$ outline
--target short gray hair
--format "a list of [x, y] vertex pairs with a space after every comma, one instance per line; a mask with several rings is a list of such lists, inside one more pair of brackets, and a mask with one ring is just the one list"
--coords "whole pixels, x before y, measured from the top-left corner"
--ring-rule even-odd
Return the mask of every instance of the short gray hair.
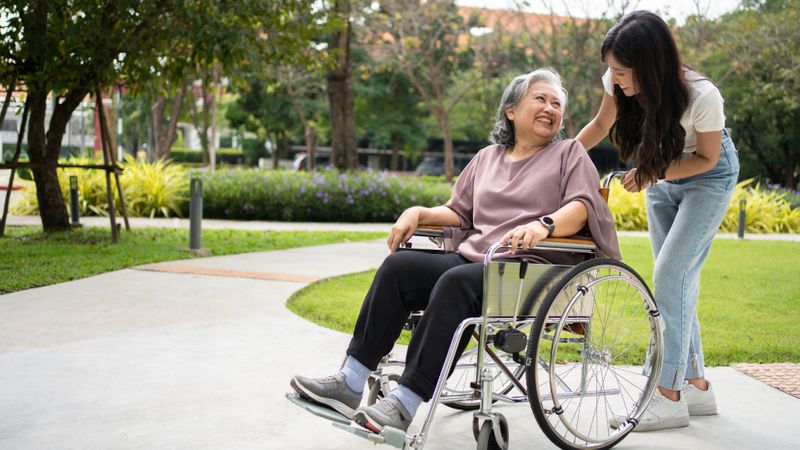
[[504, 91], [496, 116], [494, 125], [489, 138], [494, 143], [509, 147], [515, 144], [515, 139], [513, 122], [507, 118], [507, 110], [518, 105], [526, 95], [531, 84], [541, 81], [546, 82], [554, 88], [561, 102], [562, 122], [559, 127], [563, 126], [563, 113], [566, 109], [568, 97], [567, 91], [563, 86], [559, 75], [555, 70], [548, 68], [541, 68], [526, 74], [518, 76], [511, 81]]

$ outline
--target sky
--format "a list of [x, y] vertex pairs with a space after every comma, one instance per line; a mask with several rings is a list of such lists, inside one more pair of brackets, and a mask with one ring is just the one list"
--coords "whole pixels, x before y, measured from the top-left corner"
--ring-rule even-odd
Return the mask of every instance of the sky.
[[[628, 4], [625, 10], [645, 9], [657, 13], [664, 18], [674, 18], [681, 24], [686, 17], [697, 13], [699, 7], [702, 14], [709, 18], [714, 18], [733, 10], [738, 6], [740, 0], [604, 0], [527, 0], [530, 5], [529, 11], [547, 14], [550, 10], [549, 5], [552, 5], [554, 12], [561, 15], [569, 14], [580, 17], [599, 17], [605, 10], [609, 10], [608, 16], [613, 17], [622, 10], [622, 5]], [[458, 4], [462, 6], [485, 7], [499, 9], [514, 9], [515, 0], [457, 0]]]

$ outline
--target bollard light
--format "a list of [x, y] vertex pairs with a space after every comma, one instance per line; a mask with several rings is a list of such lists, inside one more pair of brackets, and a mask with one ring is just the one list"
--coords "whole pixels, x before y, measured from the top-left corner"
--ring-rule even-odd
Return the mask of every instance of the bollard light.
[[78, 184], [78, 180], [76, 175], [71, 175], [69, 178], [70, 189], [70, 193], [71, 225], [79, 225], [79, 205]]
[[746, 222], [746, 201], [743, 197], [739, 202], [739, 206], [738, 227], [737, 234], [739, 239], [743, 239], [744, 237]]
[[190, 186], [190, 250], [197, 251], [201, 249], [201, 237], [202, 205], [202, 180], [198, 178], [192, 178]]

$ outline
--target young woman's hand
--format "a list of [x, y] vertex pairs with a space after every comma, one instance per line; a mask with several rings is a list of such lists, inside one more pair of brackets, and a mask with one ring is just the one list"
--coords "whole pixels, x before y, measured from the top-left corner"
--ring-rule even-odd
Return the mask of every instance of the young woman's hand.
[[637, 169], [633, 169], [628, 171], [625, 175], [623, 180], [621, 181], [624, 188], [628, 191], [634, 193], [644, 190], [652, 184], [652, 182], [647, 182], [644, 186], [640, 186], [636, 183], [635, 176]]
[[387, 239], [387, 243], [390, 251], [393, 252], [397, 250], [400, 246], [405, 244], [413, 235], [418, 226], [420, 213], [418, 207], [413, 207], [404, 211], [397, 220], [390, 230], [390, 233]]
[[544, 225], [537, 221], [516, 227], [508, 232], [502, 237], [500, 242], [505, 244], [510, 241], [511, 254], [515, 254], [519, 245], [521, 250], [526, 250], [534, 248], [536, 244], [548, 236], [548, 230]]

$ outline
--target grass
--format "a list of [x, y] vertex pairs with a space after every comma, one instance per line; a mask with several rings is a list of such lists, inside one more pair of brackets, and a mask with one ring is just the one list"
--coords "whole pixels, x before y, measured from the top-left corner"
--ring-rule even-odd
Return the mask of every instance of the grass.
[[[135, 229], [129, 232], [122, 231], [120, 243], [112, 244], [110, 240], [110, 230], [102, 228], [80, 228], [69, 232], [45, 234], [37, 227], [7, 227], [5, 238], [0, 238], [0, 294], [63, 282], [119, 269], [148, 263], [191, 258], [191, 254], [183, 250], [188, 247], [188, 230], [149, 228]], [[202, 245], [210, 249], [214, 255], [221, 255], [373, 239], [386, 237], [384, 233], [270, 231], [214, 230], [203, 230]]]
[[[740, 362], [760, 363], [779, 362], [800, 362], [800, 328], [797, 323], [800, 318], [800, 243], [772, 241], [743, 241], [720, 239], [715, 241], [701, 276], [701, 291], [698, 307], [706, 364], [710, 366], [727, 365]], [[365, 294], [374, 275], [373, 271], [319, 281], [294, 294], [288, 301], [288, 308], [299, 315], [320, 325], [351, 334]], [[649, 240], [645, 238], [625, 237], [620, 240], [626, 263], [633, 267], [652, 286], [653, 263]], [[407, 344], [409, 336], [404, 334], [398, 342]]]

